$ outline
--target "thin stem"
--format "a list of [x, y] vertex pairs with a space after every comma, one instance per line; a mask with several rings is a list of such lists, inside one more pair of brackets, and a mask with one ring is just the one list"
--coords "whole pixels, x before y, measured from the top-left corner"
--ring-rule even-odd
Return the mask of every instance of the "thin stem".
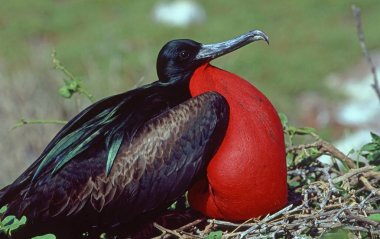
[[13, 126], [10, 130], [14, 130], [15, 129], [23, 126], [29, 124], [55, 124], [64, 125], [68, 122], [67, 121], [61, 120], [30, 120], [20, 119], [20, 121]]

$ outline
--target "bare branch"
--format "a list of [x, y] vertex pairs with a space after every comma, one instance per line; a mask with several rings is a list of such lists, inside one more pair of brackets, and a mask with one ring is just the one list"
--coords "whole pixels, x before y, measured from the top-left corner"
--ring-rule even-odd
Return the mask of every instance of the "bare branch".
[[379, 196], [380, 196], [380, 190], [371, 185], [371, 184], [364, 176], [360, 176], [359, 179], [363, 184], [366, 189], [371, 192]]
[[310, 148], [318, 148], [321, 153], [330, 155], [346, 163], [349, 168], [354, 169], [352, 168], [357, 168], [355, 162], [351, 158], [347, 156], [338, 149], [333, 145], [326, 141], [322, 140], [318, 140], [318, 141], [308, 144], [300, 145], [289, 147], [287, 149], [287, 153], [295, 152], [298, 151]]
[[178, 238], [182, 239], [183, 237], [183, 236], [174, 230], [171, 230], [160, 225], [156, 223], [153, 223], [154, 228], [155, 227], [162, 232], [162, 235], [156, 238], [161, 238], [167, 234], [170, 234], [176, 237], [177, 238]]
[[352, 5], [352, 11], [355, 17], [355, 19], [357, 30], [359, 40], [361, 48], [363, 53], [366, 58], [371, 70], [373, 77], [374, 82], [372, 86], [378, 97], [378, 98], [380, 102], [380, 88], [377, 76], [377, 73], [376, 68], [369, 54], [367, 46], [366, 47], [365, 37], [361, 21], [360, 8], [354, 5]]
[[374, 166], [366, 166], [364, 167], [363, 167], [355, 169], [351, 169], [350, 171], [343, 175], [335, 178], [333, 179], [333, 183], [338, 183], [346, 180], [356, 175], [373, 170], [376, 167]]
[[59, 120], [30, 120], [20, 119], [19, 122], [14, 125], [10, 130], [13, 130], [17, 128], [21, 127], [25, 125], [32, 124], [54, 124], [63, 125], [67, 123], [69, 121]]

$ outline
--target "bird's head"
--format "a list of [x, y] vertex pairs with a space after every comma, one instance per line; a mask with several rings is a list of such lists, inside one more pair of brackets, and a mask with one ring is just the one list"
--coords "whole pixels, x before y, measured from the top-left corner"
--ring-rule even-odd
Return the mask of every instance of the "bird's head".
[[189, 78], [196, 68], [214, 59], [238, 49], [252, 42], [263, 40], [269, 43], [269, 39], [266, 34], [258, 30], [253, 30], [232, 39], [220, 43], [208, 44], [202, 44], [192, 40], [186, 39], [173, 40], [165, 44], [159, 53], [157, 61], [157, 72], [160, 82], [165, 83], [173, 83], [179, 80]]

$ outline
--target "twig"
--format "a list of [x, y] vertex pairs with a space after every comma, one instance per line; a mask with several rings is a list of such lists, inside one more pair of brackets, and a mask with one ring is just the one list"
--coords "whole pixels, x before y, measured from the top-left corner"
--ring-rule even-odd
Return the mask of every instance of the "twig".
[[380, 172], [376, 171], [371, 171], [363, 173], [363, 177], [364, 176], [367, 178], [375, 178], [379, 180], [380, 180]]
[[354, 219], [352, 220], [363, 222], [372, 226], [378, 227], [380, 224], [380, 223], [374, 221], [362, 216], [357, 215], [353, 215], [349, 210], [346, 210], [345, 213], [347, 214], [349, 219]]
[[372, 73], [374, 81], [372, 85], [371, 85], [376, 93], [379, 100], [380, 102], [380, 90], [379, 83], [378, 81], [376, 68], [369, 54], [368, 49], [366, 45], [364, 32], [362, 27], [360, 11], [360, 8], [356, 7], [356, 5], [352, 5], [352, 11], [354, 15], [357, 29], [358, 36], [361, 48], [363, 53], [366, 58]]
[[363, 184], [366, 189], [371, 192], [377, 194], [375, 195], [380, 196], [380, 190], [371, 185], [371, 184], [364, 176], [360, 176], [359, 179]]
[[295, 152], [306, 149], [311, 148], [318, 148], [321, 153], [327, 153], [332, 156], [339, 159], [348, 165], [349, 168], [357, 168], [355, 162], [351, 158], [347, 156], [334, 146], [326, 141], [322, 140], [318, 140], [318, 141], [308, 144], [300, 145], [289, 147], [287, 149], [287, 153]]
[[205, 227], [203, 231], [202, 230], [203, 235], [205, 235], [212, 231], [212, 230], [214, 226], [214, 220], [208, 220], [209, 224]]
[[167, 233], [177, 237], [178, 238], [183, 239], [182, 235], [181, 235], [177, 232], [175, 230], [171, 230], [164, 227], [156, 223], [153, 223], [154, 228], [155, 227], [162, 232], [162, 235], [158, 236], [160, 237], [156, 237], [154, 238], [159, 238], [163, 237]]
[[329, 171], [328, 168], [325, 167], [320, 170], [323, 172], [327, 179], [329, 187], [327, 193], [322, 202], [320, 205], [321, 210], [322, 209], [326, 206], [329, 201], [331, 197], [334, 192], [338, 191], [333, 183], [331, 176], [328, 171]]
[[366, 166], [361, 168], [351, 169], [350, 171], [343, 175], [335, 178], [333, 179], [333, 183], [338, 183], [346, 180], [356, 175], [373, 170], [376, 167], [374, 166]]
[[[376, 195], [375, 191], [371, 191], [369, 195], [361, 201], [359, 205], [363, 208], [370, 198], [371, 198], [375, 195]], [[369, 213], [368, 210], [367, 213]]]
[[[205, 220], [205, 219], [201, 218], [203, 219], [198, 219], [185, 225], [180, 227], [180, 228], [173, 230], [170, 231], [177, 232], [181, 231], [180, 232], [185, 235], [189, 235], [192, 237], [190, 238], [195, 238], [195, 235], [189, 233], [184, 231], [186, 230], [194, 226], [195, 226]], [[163, 230], [164, 229], [161, 225], [161, 228], [159, 230], [163, 233], [158, 237], [156, 237], [154, 238], [167, 239], [172, 237], [172, 234], [167, 233], [166, 228], [165, 229], [165, 231], [161, 230], [162, 228]], [[159, 226], [160, 226], [160, 225], [156, 224]], [[201, 238], [200, 236], [199, 238]]]
[[293, 206], [294, 205], [288, 205], [288, 206], [284, 208], [277, 212], [270, 215], [268, 215], [258, 223], [254, 226], [253, 226], [245, 231], [244, 230], [241, 234], [240, 232], [240, 238], [243, 238], [251, 232], [255, 230], [258, 226], [262, 225], [262, 224], [272, 220], [273, 219], [289, 211]]
[[20, 119], [20, 121], [13, 126], [10, 130], [13, 130], [22, 126], [29, 124], [56, 124], [63, 125], [67, 123], [67, 121], [61, 120], [30, 120]]
[[[346, 226], [342, 229], [350, 230], [351, 231], [364, 232], [368, 233], [370, 229], [358, 226]], [[380, 230], [371, 230], [371, 234], [374, 235], [380, 235]]]
[[230, 233], [227, 235], [231, 236], [231, 234], [233, 234], [238, 231], [241, 229], [239, 228], [241, 228], [245, 225], [249, 223], [249, 222], [253, 220], [251, 219], [249, 219], [245, 221], [238, 226]]
[[176, 230], [185, 230], [194, 226], [204, 221], [206, 219], [198, 219], [194, 221], [183, 226], [182, 226]]

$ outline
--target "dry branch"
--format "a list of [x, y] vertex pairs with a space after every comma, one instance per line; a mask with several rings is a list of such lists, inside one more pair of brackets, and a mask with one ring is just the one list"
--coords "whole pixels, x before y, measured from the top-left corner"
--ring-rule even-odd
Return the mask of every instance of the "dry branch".
[[360, 12], [360, 8], [359, 8], [354, 5], [352, 5], [352, 11], [355, 17], [356, 26], [357, 28], [357, 32], [361, 48], [364, 55], [367, 60], [373, 76], [373, 81], [374, 81], [372, 85], [373, 88], [376, 93], [379, 100], [380, 102], [380, 90], [379, 81], [378, 81], [376, 68], [368, 51], [368, 49], [366, 45], [365, 37], [362, 25], [361, 17]]

